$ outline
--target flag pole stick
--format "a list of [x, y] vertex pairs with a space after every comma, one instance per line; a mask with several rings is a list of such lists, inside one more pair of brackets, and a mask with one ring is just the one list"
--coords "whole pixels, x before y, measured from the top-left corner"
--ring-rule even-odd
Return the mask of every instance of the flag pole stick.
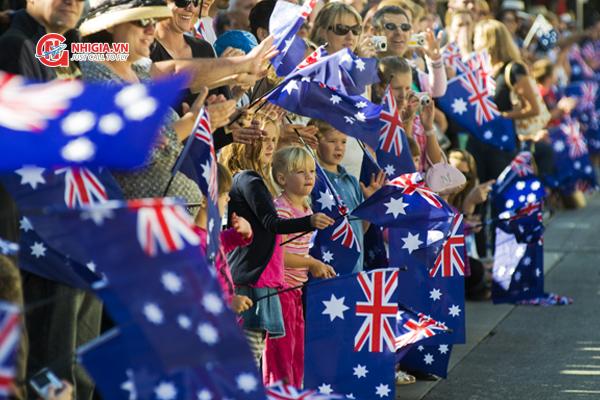
[[540, 17], [544, 18], [543, 17], [540, 13], [532, 25], [523, 43], [524, 43], [524, 47], [528, 47], [535, 34], [539, 24], [540, 24]]
[[[280, 244], [280, 246], [282, 246], [291, 242], [307, 234], [311, 233], [315, 231], [315, 229], [311, 229], [311, 230], [306, 231]], [[347, 212], [333, 219], [335, 220], [334, 221], [338, 220], [341, 218], [348, 216]]]

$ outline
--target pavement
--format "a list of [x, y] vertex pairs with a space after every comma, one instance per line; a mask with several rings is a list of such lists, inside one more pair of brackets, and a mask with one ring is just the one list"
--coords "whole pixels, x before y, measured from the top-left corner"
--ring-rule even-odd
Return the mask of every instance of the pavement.
[[574, 299], [573, 305], [545, 307], [533, 306], [495, 305], [491, 302], [467, 302], [465, 309], [466, 314], [467, 344], [454, 346], [450, 360], [448, 379], [435, 381], [418, 381], [414, 384], [396, 387], [396, 399], [409, 400], [496, 400], [536, 400], [600, 399], [600, 289], [600, 194], [586, 198], [589, 206], [580, 210], [565, 210], [549, 219], [544, 236], [545, 290]]

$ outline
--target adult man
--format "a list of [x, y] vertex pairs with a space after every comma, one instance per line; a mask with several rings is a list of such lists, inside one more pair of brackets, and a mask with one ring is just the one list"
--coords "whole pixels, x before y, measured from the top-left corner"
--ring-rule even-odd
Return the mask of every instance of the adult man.
[[465, 9], [469, 10], [473, 16], [473, 20], [475, 24], [479, 21], [479, 8], [476, 0], [450, 0], [448, 3], [448, 8], [452, 10]]
[[398, 6], [385, 6], [376, 12], [372, 19], [370, 30], [371, 34], [377, 36], [385, 36], [387, 39], [387, 50], [384, 52], [377, 52], [376, 55], [378, 59], [390, 56], [398, 56], [403, 57], [407, 51], [409, 46], [412, 29], [409, 17], [405, 10]]

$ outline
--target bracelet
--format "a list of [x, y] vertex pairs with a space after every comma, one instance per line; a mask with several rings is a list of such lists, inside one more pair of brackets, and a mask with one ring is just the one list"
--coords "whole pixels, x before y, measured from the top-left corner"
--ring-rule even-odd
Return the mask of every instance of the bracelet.
[[424, 131], [424, 134], [427, 136], [431, 136], [436, 134], [436, 130], [434, 129], [430, 130]]
[[411, 116], [411, 117], [404, 119], [401, 120], [403, 124], [404, 123], [408, 122], [415, 118], [415, 115], [416, 113]]

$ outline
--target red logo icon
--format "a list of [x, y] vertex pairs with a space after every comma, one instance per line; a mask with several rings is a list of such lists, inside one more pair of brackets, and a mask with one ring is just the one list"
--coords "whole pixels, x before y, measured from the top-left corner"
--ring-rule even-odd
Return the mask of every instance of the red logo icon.
[[60, 67], [58, 66], [68, 67], [69, 63], [69, 56], [66, 43], [64, 45], [65, 39], [62, 35], [54, 33], [44, 35], [38, 42], [36, 49], [36, 57], [43, 65], [50, 67]]

